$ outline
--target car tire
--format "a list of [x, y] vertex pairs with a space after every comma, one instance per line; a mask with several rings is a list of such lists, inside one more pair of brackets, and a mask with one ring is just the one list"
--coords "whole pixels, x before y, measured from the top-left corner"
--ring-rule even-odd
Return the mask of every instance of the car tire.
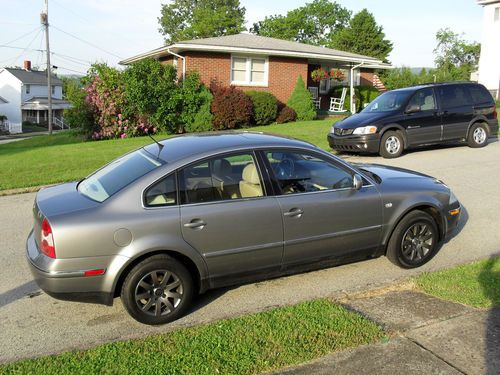
[[475, 123], [470, 129], [468, 135], [467, 142], [469, 147], [474, 148], [478, 148], [486, 146], [488, 142], [488, 130], [487, 126], [483, 123]]
[[184, 265], [175, 259], [165, 254], [160, 254], [149, 257], [138, 263], [128, 274], [123, 284], [121, 292], [121, 299], [127, 311], [135, 320], [148, 325], [158, 325], [167, 323], [182, 317], [190, 305], [194, 292], [193, 279], [189, 272]]
[[388, 243], [386, 254], [387, 258], [393, 263], [399, 267], [407, 269], [419, 267], [426, 263], [434, 257], [439, 248], [439, 236], [438, 227], [432, 216], [420, 210], [415, 210], [408, 213], [397, 225], [392, 234]]
[[381, 137], [379, 153], [382, 157], [387, 158], [395, 158], [400, 157], [402, 153], [404, 148], [404, 140], [401, 132], [397, 131], [387, 131]]

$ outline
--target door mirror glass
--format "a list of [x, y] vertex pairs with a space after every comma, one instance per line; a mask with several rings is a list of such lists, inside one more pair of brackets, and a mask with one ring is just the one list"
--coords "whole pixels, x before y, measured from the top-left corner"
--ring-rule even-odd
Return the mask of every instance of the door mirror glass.
[[362, 177], [358, 174], [355, 174], [353, 177], [353, 185], [354, 189], [359, 190], [361, 189], [363, 185], [363, 181]]
[[421, 111], [421, 107], [418, 105], [417, 105], [414, 104], [407, 107], [406, 112], [408, 114], [416, 113]]

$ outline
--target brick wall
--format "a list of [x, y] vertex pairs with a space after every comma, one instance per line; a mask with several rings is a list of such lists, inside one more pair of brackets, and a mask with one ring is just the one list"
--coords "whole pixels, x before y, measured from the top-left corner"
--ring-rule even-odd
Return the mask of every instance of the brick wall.
[[[306, 81], [308, 74], [308, 64], [306, 59], [301, 59], [271, 56], [269, 59], [269, 74], [267, 87], [241, 86], [235, 86], [245, 91], [251, 90], [266, 91], [271, 92], [279, 100], [286, 103], [294, 88], [299, 75], [302, 75], [303, 80]], [[223, 53], [201, 52], [190, 51], [185, 53], [186, 59], [186, 68], [187, 72], [198, 71], [202, 82], [208, 86], [214, 80], [226, 85], [230, 85], [231, 55]]]

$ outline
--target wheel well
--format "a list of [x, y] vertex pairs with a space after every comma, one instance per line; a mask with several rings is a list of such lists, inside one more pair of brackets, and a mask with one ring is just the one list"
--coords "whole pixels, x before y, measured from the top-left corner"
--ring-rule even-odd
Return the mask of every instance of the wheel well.
[[201, 280], [199, 271], [197, 267], [193, 261], [188, 257], [182, 254], [175, 251], [165, 250], [160, 250], [147, 253], [140, 256], [135, 259], [121, 272], [117, 282], [114, 289], [114, 297], [118, 297], [120, 295], [123, 283], [126, 277], [133, 267], [145, 259], [155, 255], [162, 254], [168, 255], [182, 263], [188, 270], [192, 276], [196, 291], [200, 291], [201, 287]]
[[399, 128], [394, 126], [390, 126], [382, 131], [380, 135], [381, 138], [385, 132], [386, 133], [388, 131], [393, 131], [401, 133], [403, 138], [404, 145], [403, 145], [405, 150], [407, 148], [408, 140], [407, 142], [406, 132]]
[[489, 125], [486, 121], [482, 119], [478, 119], [470, 124], [467, 130], [466, 139], [468, 139], [470, 130], [473, 126], [477, 124], [481, 124], [485, 125], [486, 131], [488, 136], [490, 136], [490, 130]]
[[397, 226], [405, 216], [412, 212], [417, 210], [422, 211], [428, 214], [432, 217], [436, 224], [438, 228], [439, 240], [442, 240], [444, 237], [444, 226], [443, 219], [441, 213], [437, 209], [432, 206], [428, 205], [423, 205], [414, 207], [406, 212], [399, 219], [392, 229], [389, 237], [385, 246], [384, 255], [387, 251], [387, 246], [392, 235], [394, 231]]

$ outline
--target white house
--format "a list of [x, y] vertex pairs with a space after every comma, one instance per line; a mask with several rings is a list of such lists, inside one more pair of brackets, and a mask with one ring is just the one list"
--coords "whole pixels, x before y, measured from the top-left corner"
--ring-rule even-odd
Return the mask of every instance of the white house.
[[[16, 68], [6, 68], [0, 69], [0, 115], [7, 116], [7, 124], [11, 133], [18, 133], [22, 132], [22, 122], [27, 121], [38, 124], [46, 125], [48, 120], [48, 102], [47, 75], [45, 71], [41, 71], [31, 70], [31, 61], [24, 61], [24, 69]], [[63, 128], [63, 110], [71, 108], [71, 104], [62, 98], [62, 81], [53, 74], [51, 81], [52, 111], [53, 109], [53, 125]]]
[[481, 51], [479, 63], [478, 80], [481, 83], [489, 90], [496, 99], [500, 99], [500, 0], [478, 0], [477, 3], [483, 7], [483, 21], [482, 30]]

